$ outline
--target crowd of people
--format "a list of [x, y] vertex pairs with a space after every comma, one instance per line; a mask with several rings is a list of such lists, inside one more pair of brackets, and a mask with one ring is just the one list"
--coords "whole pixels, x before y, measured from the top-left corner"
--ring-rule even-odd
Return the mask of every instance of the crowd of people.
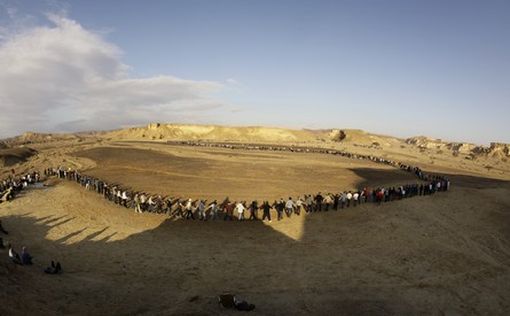
[[[62, 167], [45, 169], [45, 176], [52, 176], [77, 182], [87, 190], [96, 192], [108, 200], [123, 207], [132, 209], [138, 213], [148, 212], [153, 213], [166, 214], [172, 217], [196, 220], [216, 220], [221, 219], [226, 221], [237, 220], [256, 220], [260, 219], [270, 221], [272, 210], [276, 212], [277, 220], [282, 220], [284, 216], [289, 217], [303, 213], [308, 213], [342, 209], [356, 206], [365, 203], [375, 203], [379, 204], [417, 196], [433, 195], [437, 192], [447, 191], [450, 187], [450, 181], [442, 176], [425, 174], [420, 168], [382, 158], [371, 156], [358, 155], [341, 152], [343, 156], [358, 159], [365, 159], [394, 166], [405, 172], [413, 173], [421, 182], [397, 186], [372, 188], [366, 187], [355, 190], [332, 193], [307, 194], [296, 198], [281, 199], [271, 202], [267, 200], [260, 202], [256, 200], [251, 201], [231, 201], [228, 197], [220, 201], [167, 196], [131, 190], [119, 184], [108, 182], [95, 177], [83, 174], [76, 170]], [[208, 146], [232, 146], [225, 148], [272, 150], [297, 150], [293, 147], [277, 146], [244, 145], [240, 144], [204, 143]], [[186, 144], [199, 147], [200, 142], [179, 142], [179, 144]], [[315, 152], [323, 152], [319, 149], [309, 148]], [[259, 212], [263, 212], [260, 218]]]
[[200, 147], [222, 148], [235, 150], [237, 149], [263, 151], [283, 151], [299, 153], [306, 153], [327, 154], [340, 156], [352, 159], [366, 160], [398, 167], [399, 163], [396, 161], [381, 157], [352, 153], [336, 149], [313, 147], [295, 146], [260, 144], [238, 143], [207, 142], [199, 141], [167, 141], [167, 144], [172, 145], [178, 145]]
[[15, 175], [14, 169], [10, 172], [13, 173], [8, 177], [0, 182], [0, 203], [9, 201], [15, 198], [18, 193], [29, 186], [29, 185], [34, 184], [40, 181], [40, 177], [39, 173], [35, 171], [24, 174], [19, 176]]
[[[0, 203], [10, 201], [17, 197], [21, 191], [41, 181], [41, 178], [39, 172], [35, 171], [20, 175], [17, 175], [13, 169], [10, 176], [0, 182]], [[21, 253], [17, 252], [11, 242], [4, 246], [4, 240], [0, 235], [0, 249], [4, 249], [7, 248], [9, 259], [15, 264], [25, 266], [33, 265], [33, 258], [26, 246], [22, 246]], [[55, 274], [61, 273], [62, 269], [58, 261], [56, 265], [52, 260], [52, 265], [44, 270], [46, 273]], [[3, 227], [2, 221], [0, 219], [0, 232], [5, 235], [9, 234], [7, 230]]]

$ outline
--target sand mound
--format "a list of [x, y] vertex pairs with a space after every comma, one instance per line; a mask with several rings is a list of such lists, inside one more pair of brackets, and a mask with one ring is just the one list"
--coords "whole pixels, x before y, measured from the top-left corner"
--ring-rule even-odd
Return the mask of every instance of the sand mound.
[[130, 128], [106, 133], [104, 137], [115, 139], [134, 139], [157, 140], [199, 140], [222, 141], [266, 142], [301, 142], [317, 140], [317, 135], [304, 130], [294, 130], [278, 128], [262, 127], [231, 127], [211, 125], [193, 125], [152, 123], [145, 127]]
[[266, 127], [232, 127], [212, 125], [200, 125], [168, 124], [152, 123], [144, 127], [140, 127], [118, 130], [103, 134], [103, 137], [110, 139], [133, 140], [194, 140], [217, 141], [248, 142], [283, 143], [335, 143], [340, 142], [344, 144], [352, 144], [365, 147], [373, 146], [377, 147], [382, 146], [389, 146], [403, 143], [398, 138], [372, 134], [361, 130], [353, 129], [335, 129], [313, 130], [306, 129], [300, 130]]
[[37, 151], [31, 148], [25, 147], [21, 148], [16, 148], [0, 149], [0, 166], [2, 167], [6, 166], [10, 166], [27, 161], [33, 155], [37, 154]]

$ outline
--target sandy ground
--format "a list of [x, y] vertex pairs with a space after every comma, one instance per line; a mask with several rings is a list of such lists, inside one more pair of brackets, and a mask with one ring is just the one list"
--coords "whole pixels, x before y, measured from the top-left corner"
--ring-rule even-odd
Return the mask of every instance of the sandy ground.
[[[162, 215], [138, 214], [112, 204], [70, 182], [57, 182], [49, 188], [30, 190], [12, 202], [0, 205], [0, 216], [10, 235], [1, 237], [18, 247], [26, 245], [35, 257], [35, 265], [31, 267], [14, 266], [7, 259], [7, 250], [0, 250], [0, 275], [3, 279], [0, 291], [0, 315], [215, 315], [240, 313], [219, 309], [214, 296], [225, 291], [233, 291], [258, 306], [251, 314], [270, 315], [506, 315], [510, 313], [510, 187], [509, 181], [465, 174], [453, 165], [445, 166], [443, 171], [453, 173], [453, 191], [430, 197], [421, 197], [380, 205], [364, 205], [341, 211], [304, 215], [270, 223], [252, 222], [209, 222], [173, 221]], [[242, 199], [253, 187], [261, 197], [353, 187], [367, 183], [398, 183], [408, 179], [408, 174], [369, 163], [327, 156], [250, 152], [231, 152], [151, 145], [126, 145], [116, 154], [109, 146], [89, 144], [43, 151], [23, 168], [59, 163], [73, 165], [112, 179], [130, 180], [130, 185], [169, 194], [180, 188], [190, 195], [197, 194], [223, 195], [227, 191]], [[58, 276], [45, 275], [42, 270], [52, 258], [62, 262], [65, 273]], [[244, 181], [210, 181], [215, 175], [235, 178], [241, 171]], [[128, 170], [115, 167], [116, 162], [122, 162]], [[282, 172], [282, 178], [273, 176], [275, 170]], [[141, 149], [157, 150], [147, 155]], [[196, 174], [188, 170], [200, 167]], [[164, 183], [164, 192], [157, 183]]]
[[174, 196], [223, 200], [227, 195], [231, 200], [275, 199], [301, 196], [318, 192], [336, 192], [342, 190], [352, 190], [367, 183], [371, 185], [416, 183], [416, 178], [412, 175], [388, 166], [366, 161], [355, 161], [351, 159], [321, 154], [299, 154], [284, 152], [243, 152], [226, 149], [201, 149], [190, 147], [159, 145], [150, 145], [150, 149], [114, 147], [100, 147], [76, 152], [76, 156], [91, 159], [95, 167], [82, 171], [86, 174], [92, 175], [110, 182], [123, 184], [135, 190]]

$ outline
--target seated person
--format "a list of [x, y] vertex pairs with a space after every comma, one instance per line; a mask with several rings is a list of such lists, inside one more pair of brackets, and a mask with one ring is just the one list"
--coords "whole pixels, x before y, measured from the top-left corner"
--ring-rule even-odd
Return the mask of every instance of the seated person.
[[255, 309], [255, 305], [249, 303], [243, 300], [239, 300], [235, 295], [231, 294], [224, 294], [219, 296], [218, 297], [218, 303], [225, 308], [230, 308], [228, 309], [234, 308], [241, 311], [250, 311], [254, 309]]
[[58, 274], [62, 272], [62, 269], [60, 263], [57, 261], [56, 265], [52, 259], [51, 264], [51, 266], [46, 268], [44, 271], [45, 273], [50, 274]]
[[34, 264], [32, 262], [33, 257], [29, 254], [26, 248], [27, 247], [22, 247], [21, 257], [21, 261], [23, 265], [30, 265]]
[[19, 255], [13, 248], [9, 243], [8, 247], [9, 251], [9, 258], [16, 264], [22, 265], [22, 263]]

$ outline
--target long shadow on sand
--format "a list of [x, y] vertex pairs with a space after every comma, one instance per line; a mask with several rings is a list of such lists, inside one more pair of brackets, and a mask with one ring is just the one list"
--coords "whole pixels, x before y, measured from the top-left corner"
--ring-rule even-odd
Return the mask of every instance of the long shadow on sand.
[[[448, 219], [449, 197], [454, 191], [436, 197], [420, 197], [381, 206], [365, 205], [335, 212], [308, 215], [300, 228], [297, 219], [287, 219], [282, 230], [302, 229], [302, 238], [296, 240], [261, 222], [210, 222], [167, 220], [157, 227], [119, 240], [113, 238], [117, 233], [107, 226], [90, 233], [78, 241], [72, 241], [86, 231], [84, 227], [52, 241], [47, 238], [50, 232], [74, 219], [69, 216], [56, 216], [36, 219], [36, 212], [2, 218], [5, 226], [10, 228], [10, 235], [25, 244], [30, 234], [30, 247], [38, 263], [33, 267], [15, 267], [6, 261], [0, 272], [8, 276], [8, 291], [0, 291], [2, 300], [11, 300], [11, 305], [0, 304], [0, 314], [76, 314], [143, 315], [164, 314], [187, 315], [213, 315], [226, 313], [215, 303], [215, 295], [227, 291], [237, 292], [257, 305], [256, 312], [266, 315], [303, 314], [366, 315], [466, 313], [490, 312], [497, 315], [510, 308], [503, 297], [510, 292], [508, 287], [501, 293], [494, 284], [493, 293], [497, 304], [487, 307], [479, 299], [472, 298], [479, 290], [472, 285], [480, 283], [490, 289], [493, 284], [485, 281], [504, 273], [505, 279], [495, 283], [508, 282], [510, 255], [507, 247], [489, 258], [467, 254], [454, 249], [457, 236], [443, 236], [447, 230], [455, 228], [457, 219]], [[397, 179], [399, 170], [352, 169], [364, 179]], [[59, 276], [44, 275], [41, 270], [54, 257], [63, 262], [65, 273]], [[482, 183], [497, 187], [509, 183], [455, 175], [466, 186]], [[99, 197], [91, 194], [91, 199], [83, 202], [86, 207], [92, 207]], [[416, 206], [423, 204], [424, 212], [416, 211]], [[452, 244], [440, 245], [444, 240], [453, 240]]]

